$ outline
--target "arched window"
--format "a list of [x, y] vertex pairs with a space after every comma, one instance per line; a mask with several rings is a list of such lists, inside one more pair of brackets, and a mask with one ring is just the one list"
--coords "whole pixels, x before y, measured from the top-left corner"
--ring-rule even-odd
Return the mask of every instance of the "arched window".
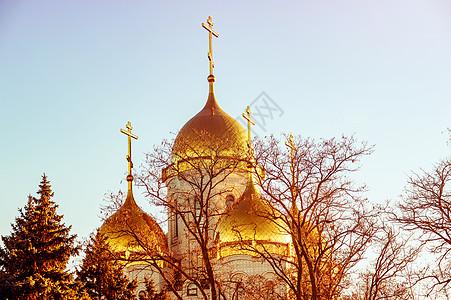
[[227, 207], [231, 205], [235, 200], [235, 197], [231, 194], [230, 194], [226, 196], [226, 205]]
[[197, 220], [200, 217], [202, 208], [201, 202], [199, 198], [197, 197], [195, 197], [194, 202], [195, 216]]
[[239, 300], [244, 298], [245, 296], [245, 288], [244, 290], [245, 284], [245, 279], [247, 276], [246, 274], [242, 273], [237, 273], [233, 275], [232, 280], [235, 284], [235, 285], [232, 296], [232, 300]]
[[235, 291], [233, 296], [231, 297], [234, 299], [238, 300], [245, 296], [245, 291], [243, 282], [238, 282], [236, 285]]
[[266, 292], [268, 296], [270, 295], [274, 295], [275, 293], [275, 284], [272, 280], [268, 280], [265, 282], [265, 286]]
[[145, 291], [143, 290], [138, 293], [138, 298], [139, 300], [148, 298], [145, 296], [147, 296]]

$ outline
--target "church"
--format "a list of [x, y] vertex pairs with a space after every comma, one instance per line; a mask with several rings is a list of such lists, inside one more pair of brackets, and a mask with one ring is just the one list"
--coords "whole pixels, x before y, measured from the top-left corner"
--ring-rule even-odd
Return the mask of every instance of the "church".
[[[254, 163], [250, 127], [253, 123], [249, 107], [244, 115], [248, 125], [247, 130], [220, 108], [214, 92], [212, 39], [219, 36], [213, 29], [213, 23], [210, 16], [207, 22], [201, 24], [209, 33], [209, 54], [210, 73], [208, 77], [208, 96], [204, 107], [183, 126], [176, 137], [171, 150], [169, 162], [161, 168], [157, 185], [164, 187], [165, 192], [160, 201], [167, 212], [168, 233], [164, 232], [157, 222], [140, 208], [134, 200], [132, 189], [133, 184], [131, 150], [131, 141], [138, 138], [132, 132], [130, 121], [122, 132], [128, 136], [128, 190], [126, 199], [121, 208], [106, 220], [99, 230], [106, 237], [110, 246], [125, 262], [124, 272], [129, 278], [138, 280], [138, 296], [146, 296], [146, 282], [150, 280], [157, 291], [165, 294], [165, 299], [269, 299], [286, 296], [287, 287], [276, 278], [275, 269], [289, 267], [291, 237], [277, 221], [277, 214], [270, 204], [262, 198], [255, 183], [255, 172], [265, 172]], [[276, 262], [269, 262], [261, 257], [266, 254], [281, 258]]]

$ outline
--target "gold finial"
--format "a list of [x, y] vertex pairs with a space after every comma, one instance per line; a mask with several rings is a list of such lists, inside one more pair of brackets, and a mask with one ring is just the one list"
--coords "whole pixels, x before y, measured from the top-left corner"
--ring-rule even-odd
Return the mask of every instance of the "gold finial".
[[133, 168], [133, 165], [131, 157], [131, 138], [138, 139], [138, 136], [135, 135], [131, 133], [131, 131], [133, 128], [130, 121], [128, 121], [128, 123], [126, 125], [127, 130], [121, 129], [120, 130], [120, 131], [128, 136], [128, 154], [126, 157], [126, 158], [128, 162], [128, 177], [127, 175], [128, 187], [130, 191], [131, 189], [133, 179], [133, 177], [131, 173], [131, 169]]
[[214, 82], [213, 68], [214, 68], [213, 56], [212, 41], [212, 36], [219, 37], [218, 33], [216, 33], [213, 29], [213, 22], [211, 16], [209, 16], [207, 20], [207, 24], [203, 23], [202, 22], [202, 26], [209, 32], [209, 48], [208, 57], [210, 64], [210, 76], [208, 77], [208, 81], [211, 82], [211, 81]]
[[248, 145], [250, 148], [251, 140], [251, 129], [250, 124], [255, 125], [255, 123], [251, 118], [251, 113], [250, 106], [247, 106], [246, 110], [246, 114], [244, 113], [242, 114], [245, 119], [247, 120], [248, 130]]

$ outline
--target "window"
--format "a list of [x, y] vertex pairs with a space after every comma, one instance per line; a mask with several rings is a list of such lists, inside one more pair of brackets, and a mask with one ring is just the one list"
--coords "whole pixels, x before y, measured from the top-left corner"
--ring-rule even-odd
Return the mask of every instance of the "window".
[[205, 221], [206, 215], [205, 217], [206, 210], [204, 206], [204, 204], [200, 198], [196, 197], [194, 199], [194, 218], [196, 223], [201, 227], [203, 227]]
[[274, 294], [275, 288], [275, 283], [273, 281], [269, 280], [267, 282], [266, 280], [265, 288], [268, 296], [270, 295], [274, 295], [275, 293]]
[[175, 224], [174, 233], [176, 237], [179, 235], [179, 217], [178, 213], [175, 213]]
[[173, 211], [172, 214], [172, 237], [174, 238], [178, 237], [179, 233], [179, 222], [178, 217], [179, 219], [178, 213]]
[[189, 285], [188, 283], [187, 291], [187, 295], [190, 296], [197, 296], [197, 287], [194, 283], [190, 283]]
[[226, 206], [228, 207], [235, 201], [235, 197], [231, 194], [230, 194], [226, 196]]
[[194, 200], [195, 217], [197, 221], [198, 220], [201, 214], [201, 208], [202, 210], [201, 206], [200, 199], [196, 197]]
[[243, 283], [241, 282], [237, 282], [237, 284], [234, 293], [232, 297], [232, 299], [237, 300], [241, 299], [245, 294], [245, 289], [244, 291]]
[[138, 295], [138, 299], [144, 299], [148, 298], [145, 296], [147, 296], [145, 291], [143, 290], [139, 292]]

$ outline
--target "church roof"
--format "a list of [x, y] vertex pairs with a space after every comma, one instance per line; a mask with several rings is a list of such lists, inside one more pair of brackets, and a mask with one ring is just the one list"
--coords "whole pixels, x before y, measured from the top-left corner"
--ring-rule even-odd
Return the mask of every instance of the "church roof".
[[107, 237], [107, 241], [114, 252], [139, 253], [145, 251], [147, 255], [162, 253], [167, 253], [168, 250], [166, 236], [157, 222], [140, 208], [139, 208], [134, 199], [131, 190], [129, 189], [126, 200], [120, 209], [107, 219], [101, 227], [99, 232]]
[[202, 110], [188, 121], [182, 128], [176, 137], [173, 148], [173, 160], [176, 161], [190, 158], [216, 156], [229, 157], [243, 157], [247, 150], [247, 140], [246, 131], [239, 123], [220, 108], [215, 98], [213, 90], [213, 83], [209, 78], [210, 89], [207, 102]]
[[228, 207], [218, 224], [217, 231], [217, 240], [219, 247], [242, 243], [255, 242], [262, 244], [288, 244], [289, 236], [282, 221], [273, 207], [263, 199], [250, 179], [243, 194], [235, 203]]

